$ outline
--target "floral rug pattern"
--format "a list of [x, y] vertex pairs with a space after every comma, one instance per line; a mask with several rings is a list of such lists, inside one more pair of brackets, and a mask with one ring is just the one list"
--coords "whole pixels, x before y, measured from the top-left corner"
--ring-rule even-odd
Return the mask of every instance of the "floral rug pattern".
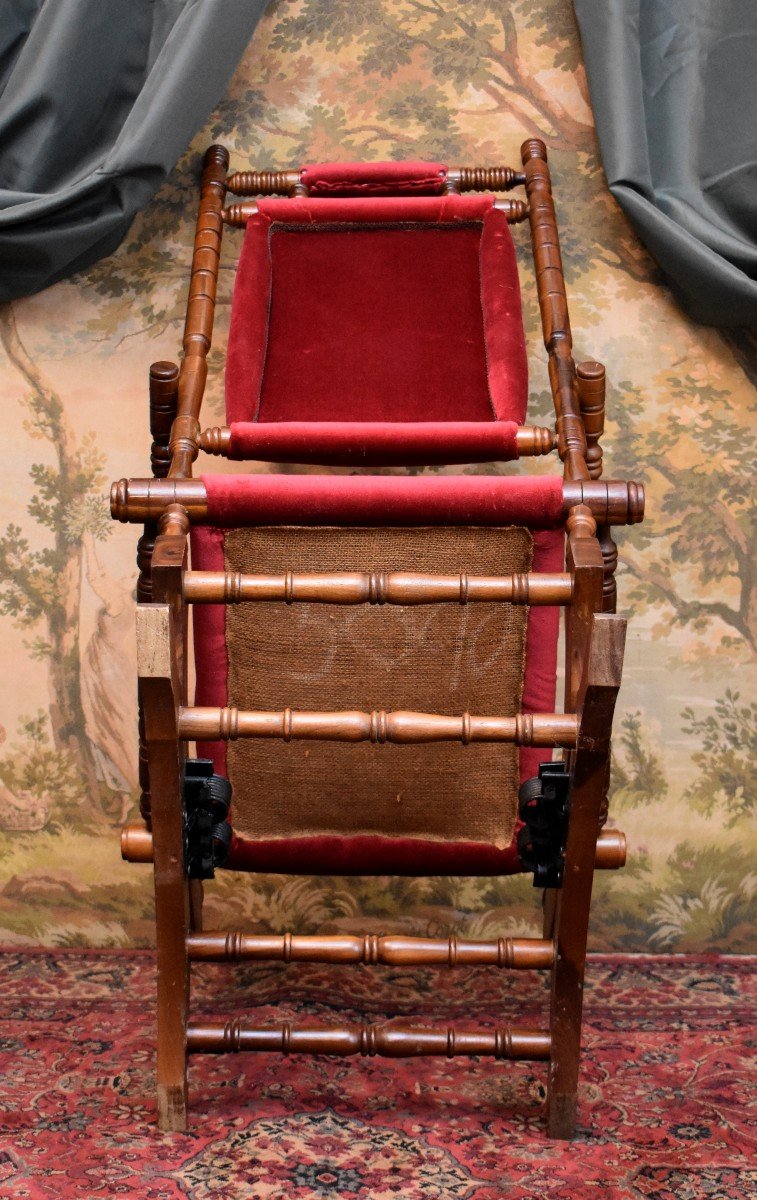
[[[599, 956], [590, 960], [578, 1135], [571, 1145], [547, 1140], [543, 1124], [545, 1069], [541, 1064], [496, 1064], [483, 1060], [352, 1060], [245, 1054], [194, 1059], [190, 1069], [190, 1128], [187, 1134], [161, 1135], [155, 1129], [153, 1022], [154, 960], [149, 952], [64, 952], [2, 954], [0, 968], [5, 984], [0, 1002], [0, 1194], [4, 1200], [89, 1200], [102, 1195], [164, 1200], [258, 1197], [268, 1200], [453, 1200], [533, 1199], [584, 1200], [599, 1194], [618, 1200], [748, 1200], [755, 1195], [754, 1142], [748, 1127], [750, 1023], [754, 1014], [753, 961], [741, 958]], [[262, 1024], [293, 1018], [303, 1024], [416, 1017], [423, 1023], [493, 1024], [516, 1012], [519, 1020], [539, 1023], [546, 1009], [545, 981], [525, 973], [300, 967], [258, 966], [241, 969], [210, 965], [197, 970], [192, 1012], [215, 1019], [243, 1012]]]

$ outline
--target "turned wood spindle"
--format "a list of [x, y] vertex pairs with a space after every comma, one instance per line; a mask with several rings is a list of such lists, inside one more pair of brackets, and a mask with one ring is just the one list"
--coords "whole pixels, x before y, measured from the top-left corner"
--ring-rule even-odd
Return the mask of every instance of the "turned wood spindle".
[[550, 1056], [550, 1035], [544, 1031], [506, 1026], [491, 1030], [460, 1030], [450, 1026], [440, 1029], [429, 1029], [364, 1023], [353, 1026], [322, 1028], [301, 1028], [286, 1022], [275, 1028], [249, 1027], [243, 1019], [233, 1018], [223, 1023], [207, 1022], [187, 1028], [187, 1052], [196, 1053], [278, 1052], [285, 1055], [294, 1054], [404, 1058], [440, 1055], [448, 1057], [487, 1056], [501, 1059], [544, 1060]]
[[300, 170], [270, 171], [237, 171], [229, 175], [226, 181], [227, 191], [235, 195], [290, 196], [307, 195], [307, 189], [302, 180]]
[[226, 148], [215, 144], [206, 152], [201, 185], [201, 196], [196, 225], [189, 293], [183, 339], [184, 356], [180, 368], [178, 388], [178, 408], [171, 432], [170, 446], [171, 454], [170, 477], [183, 478], [190, 476], [193, 462], [197, 456], [200, 431], [199, 416], [207, 375], [207, 358], [211, 344], [218, 279], [223, 222], [222, 212], [226, 193], [226, 175], [229, 158]]
[[599, 443], [604, 430], [605, 416], [605, 394], [606, 386], [605, 369], [602, 364], [594, 361], [582, 361], [576, 368], [579, 404], [586, 437], [586, 463], [591, 479], [598, 479], [602, 473], [602, 449]]
[[206, 741], [235, 741], [240, 738], [264, 738], [281, 739], [286, 743], [298, 739], [357, 742], [409, 744], [432, 742], [455, 741], [467, 746], [472, 743], [508, 743], [524, 746], [575, 748], [578, 718], [572, 713], [519, 713], [512, 717], [480, 716], [467, 713], [457, 716], [402, 711], [390, 712], [382, 710], [300, 711], [287, 708], [280, 711], [241, 710], [234, 706], [218, 707], [189, 707], [179, 709], [179, 734], [182, 739]]
[[446, 179], [446, 192], [454, 193], [477, 191], [486, 192], [497, 192], [508, 191], [515, 187], [525, 183], [525, 175], [508, 166], [497, 166], [493, 167], [448, 167]]
[[572, 352], [572, 340], [557, 226], [546, 147], [540, 139], [530, 139], [522, 145], [521, 154], [526, 180], [532, 243], [545, 348], [549, 355], [549, 375], [556, 415], [559, 454], [565, 465], [568, 478], [588, 478], [585, 460], [586, 442], [576, 391], [576, 378]]

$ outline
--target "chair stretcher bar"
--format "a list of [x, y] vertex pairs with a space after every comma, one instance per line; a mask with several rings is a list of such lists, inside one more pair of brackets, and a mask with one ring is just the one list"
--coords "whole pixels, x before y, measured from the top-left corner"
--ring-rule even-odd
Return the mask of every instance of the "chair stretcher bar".
[[[439, 185], [440, 191], [456, 192], [483, 191], [507, 191], [525, 183], [525, 176], [516, 169], [508, 166], [488, 167], [448, 167]], [[240, 171], [231, 173], [225, 181], [227, 191], [235, 195], [285, 195], [306, 194], [307, 190], [303, 180], [302, 168], [282, 171]]]
[[281, 739], [286, 742], [299, 739], [332, 741], [413, 744], [442, 741], [504, 743], [526, 746], [576, 748], [579, 720], [575, 714], [518, 714], [512, 717], [459, 715], [451, 716], [401, 711], [297, 711], [287, 708], [281, 711], [240, 710], [233, 707], [181, 707], [178, 716], [178, 734], [181, 739], [207, 741], [247, 738]]
[[[357, 476], [349, 479], [350, 491], [329, 492], [338, 476], [286, 476], [288, 503], [292, 513], [282, 511], [281, 523], [291, 523], [296, 511], [299, 523], [312, 521], [310, 507], [317, 502], [316, 525], [336, 519], [329, 511], [337, 494], [340, 515], [350, 506], [356, 511], [358, 525], [363, 519], [363, 508], [368, 506], [379, 481], [381, 488], [390, 487], [392, 495], [403, 505], [402, 520], [412, 521], [403, 509], [410, 510], [416, 497], [432, 497], [441, 505], [445, 502], [446, 477], [437, 476], [420, 480], [410, 477]], [[158, 520], [169, 505], [178, 505], [183, 508], [191, 521], [202, 522], [209, 518], [208, 490], [203, 479], [178, 479], [133, 478], [119, 480], [112, 485], [110, 498], [111, 514], [117, 521], [136, 523]], [[578, 504], [588, 508], [596, 521], [603, 525], [639, 524], [644, 515], [644, 487], [636, 482], [580, 479], [561, 481], [561, 508], [563, 519]], [[502, 477], [495, 481], [477, 476], [455, 476], [454, 481], [455, 496], [464, 495], [474, 506], [484, 483], [522, 484], [532, 482]], [[259, 489], [262, 502], [264, 487], [272, 488], [278, 484], [277, 476], [240, 476], [247, 490]], [[280, 508], [284, 501], [277, 495], [276, 505]], [[269, 515], [264, 523], [277, 523]], [[455, 524], [454, 520], [446, 518], [442, 523]]]
[[550, 1058], [551, 1040], [547, 1031], [506, 1026], [491, 1030], [458, 1030], [451, 1026], [439, 1030], [363, 1023], [358, 1025], [327, 1028], [300, 1028], [287, 1023], [275, 1028], [248, 1027], [238, 1018], [223, 1022], [207, 1022], [187, 1028], [186, 1046], [189, 1053], [223, 1054], [244, 1051], [292, 1053], [315, 1055], [404, 1058], [442, 1055], [449, 1058], [467, 1056], [487, 1056], [499, 1059], [543, 1060]]
[[183, 578], [183, 597], [189, 603], [236, 603], [252, 601], [282, 601], [288, 604], [300, 602], [346, 605], [417, 605], [439, 603], [506, 602], [519, 605], [569, 605], [573, 593], [573, 577], [568, 573], [543, 574], [533, 573], [514, 573], [500, 577], [466, 575], [443, 575], [396, 572], [285, 573], [280, 575], [259, 575], [236, 572], [197, 572], [186, 572]]
[[[228, 226], [236, 228], [243, 228], [251, 218], [259, 211], [256, 201], [249, 200], [239, 203], [231, 204], [221, 210], [222, 219]], [[508, 223], [514, 224], [524, 221], [529, 215], [529, 206], [527, 200], [517, 199], [495, 199], [493, 206], [497, 210], [502, 211]]]
[[209, 932], [189, 933], [186, 944], [190, 960], [211, 962], [268, 961], [407, 966], [435, 965], [444, 966], [493, 966], [504, 969], [548, 969], [554, 964], [554, 943], [547, 939], [502, 937], [489, 941], [472, 941], [452, 936], [440, 939], [401, 936], [353, 935], [246, 935], [239, 932]]
[[[150, 830], [142, 824], [127, 824], [121, 830], [121, 856], [125, 861], [140, 864], [148, 864], [153, 862], [153, 836]], [[626, 838], [622, 831], [603, 829], [598, 838], [594, 865], [597, 870], [613, 870], [622, 868], [626, 861]], [[424, 957], [419, 957], [418, 964], [429, 961]], [[337, 961], [331, 959], [323, 961]], [[409, 959], [404, 960], [409, 964]]]
[[[199, 434], [198, 448], [208, 454], [246, 461], [295, 461], [323, 465], [398, 466], [464, 463], [475, 461], [507, 461], [517, 458], [550, 454], [556, 448], [556, 434], [546, 426], [515, 426], [514, 422], [499, 421], [439, 422], [257, 422], [237, 422], [233, 426], [208, 427]], [[397, 430], [403, 435], [398, 445]]]

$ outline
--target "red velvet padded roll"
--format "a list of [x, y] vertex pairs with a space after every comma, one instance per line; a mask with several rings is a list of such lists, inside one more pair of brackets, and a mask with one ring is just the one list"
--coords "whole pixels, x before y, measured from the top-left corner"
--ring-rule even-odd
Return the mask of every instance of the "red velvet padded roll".
[[298, 421], [282, 422], [232, 422], [228, 457], [234, 460], [255, 460], [273, 462], [310, 463], [323, 466], [350, 465], [361, 467], [459, 464], [486, 461], [509, 461], [518, 458], [516, 435], [519, 426], [513, 421], [470, 422], [316, 422]]
[[316, 163], [301, 168], [300, 176], [310, 196], [361, 196], [387, 194], [405, 194], [409, 195], [442, 194], [446, 184], [447, 169], [445, 164], [432, 162], [411, 161], [391, 162], [355, 162], [333, 163]]
[[202, 476], [207, 492], [209, 524], [225, 527], [286, 524], [298, 525], [403, 526], [438, 525], [524, 525], [532, 529], [558, 528], [563, 522], [563, 485], [561, 477], [551, 476], [378, 476], [252, 474], [254, 475]]

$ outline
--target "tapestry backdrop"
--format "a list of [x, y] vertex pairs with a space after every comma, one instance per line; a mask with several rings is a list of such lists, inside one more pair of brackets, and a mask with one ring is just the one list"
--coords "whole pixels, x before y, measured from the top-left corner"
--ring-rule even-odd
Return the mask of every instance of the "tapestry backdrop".
[[[134, 602], [136, 530], [110, 523], [105, 496], [110, 479], [147, 473], [148, 453], [146, 374], [150, 361], [177, 356], [183, 318], [201, 152], [212, 139], [227, 143], [234, 167], [280, 168], [310, 160], [425, 157], [466, 164], [517, 163], [520, 141], [534, 133], [547, 141], [555, 181], [577, 357], [597, 357], [609, 365], [607, 472], [643, 479], [648, 490], [647, 522], [622, 534], [619, 592], [632, 621], [616, 737], [612, 817], [630, 836], [630, 866], [599, 878], [593, 922], [594, 948], [689, 951], [746, 949], [752, 888], [748, 823], [756, 709], [748, 692], [756, 626], [748, 510], [753, 457], [754, 391], [748, 337], [696, 326], [682, 315], [606, 189], [598, 155], [570, 0], [452, 3], [447, 0], [294, 0], [270, 6], [218, 110], [116, 253], [86, 273], [0, 311], [5, 444], [0, 564], [3, 677], [0, 700], [0, 941], [21, 945], [146, 945], [152, 940], [150, 869], [120, 863], [117, 826], [136, 808], [136, 752]], [[529, 880], [221, 878], [208, 887], [209, 921], [255, 930], [397, 930], [429, 934], [455, 928], [474, 936], [536, 931], [539, 908]], [[239, 232], [227, 232], [206, 419], [222, 418], [222, 362]], [[524, 289], [534, 421], [548, 416], [550, 405], [534, 288]], [[515, 231], [526, 282], [531, 277], [527, 227]]]

